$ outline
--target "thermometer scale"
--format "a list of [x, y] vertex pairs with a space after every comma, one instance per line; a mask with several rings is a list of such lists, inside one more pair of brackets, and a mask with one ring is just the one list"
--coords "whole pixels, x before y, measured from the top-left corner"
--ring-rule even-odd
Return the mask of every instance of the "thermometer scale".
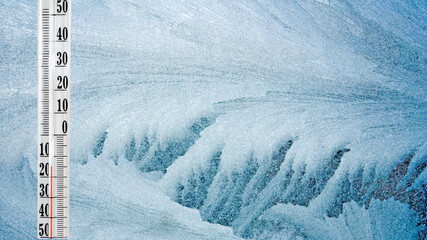
[[70, 228], [69, 224], [70, 170], [70, 152], [69, 129], [70, 117], [69, 113], [70, 87], [70, 20], [71, 0], [38, 0], [38, 169], [38, 193], [38, 212], [37, 235], [41, 240], [50, 238], [63, 239], [69, 238]]

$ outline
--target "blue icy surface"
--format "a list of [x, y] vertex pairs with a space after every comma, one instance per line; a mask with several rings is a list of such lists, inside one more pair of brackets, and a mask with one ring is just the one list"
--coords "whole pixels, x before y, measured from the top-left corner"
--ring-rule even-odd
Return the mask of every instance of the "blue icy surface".
[[[425, 239], [427, 232], [426, 186], [427, 182], [426, 3], [422, 0], [238, 0], [234, 1], [212, 0], [72, 0], [71, 153], [71, 235], [73, 239], [312, 239]], [[32, 239], [36, 237], [37, 127], [37, 1], [24, 0], [20, 1], [0, 0], [0, 239]]]

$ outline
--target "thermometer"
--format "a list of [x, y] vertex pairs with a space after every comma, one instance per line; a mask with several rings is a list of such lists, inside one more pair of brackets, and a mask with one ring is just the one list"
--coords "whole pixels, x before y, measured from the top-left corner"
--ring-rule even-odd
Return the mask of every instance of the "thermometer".
[[69, 224], [70, 170], [70, 143], [69, 139], [70, 107], [70, 20], [71, 0], [38, 0], [38, 169], [38, 190], [37, 194], [38, 198], [37, 209], [38, 213], [37, 232], [38, 238], [43, 239], [49, 238], [64, 239], [69, 238], [70, 228]]

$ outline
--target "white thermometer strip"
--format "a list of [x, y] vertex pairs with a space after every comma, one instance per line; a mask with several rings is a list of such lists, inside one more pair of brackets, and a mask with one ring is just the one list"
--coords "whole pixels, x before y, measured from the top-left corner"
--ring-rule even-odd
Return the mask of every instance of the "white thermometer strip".
[[38, 238], [69, 238], [70, 228], [69, 224], [70, 170], [70, 154], [69, 127], [70, 117], [69, 113], [70, 93], [70, 20], [71, 0], [38, 0], [38, 172], [38, 193], [38, 215], [37, 232]]

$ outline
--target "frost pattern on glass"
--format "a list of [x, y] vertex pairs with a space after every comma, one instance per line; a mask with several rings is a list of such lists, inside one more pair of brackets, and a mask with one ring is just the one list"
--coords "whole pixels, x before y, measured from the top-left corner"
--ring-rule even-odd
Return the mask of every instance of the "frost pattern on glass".
[[[351, 1], [332, 0], [238, 1], [204, 0], [197, 1], [145, 0], [73, 0], [72, 67], [71, 158], [72, 164], [71, 235], [73, 239], [107, 239], [113, 237], [155, 239], [235, 239], [239, 238], [278, 239], [340, 239], [344, 236], [360, 239], [422, 239], [426, 236], [427, 131], [426, 124], [426, 27], [425, 4], [419, 0]], [[0, 1], [0, 239], [30, 239], [35, 237], [37, 160], [36, 155], [36, 50], [36, 1]]]

